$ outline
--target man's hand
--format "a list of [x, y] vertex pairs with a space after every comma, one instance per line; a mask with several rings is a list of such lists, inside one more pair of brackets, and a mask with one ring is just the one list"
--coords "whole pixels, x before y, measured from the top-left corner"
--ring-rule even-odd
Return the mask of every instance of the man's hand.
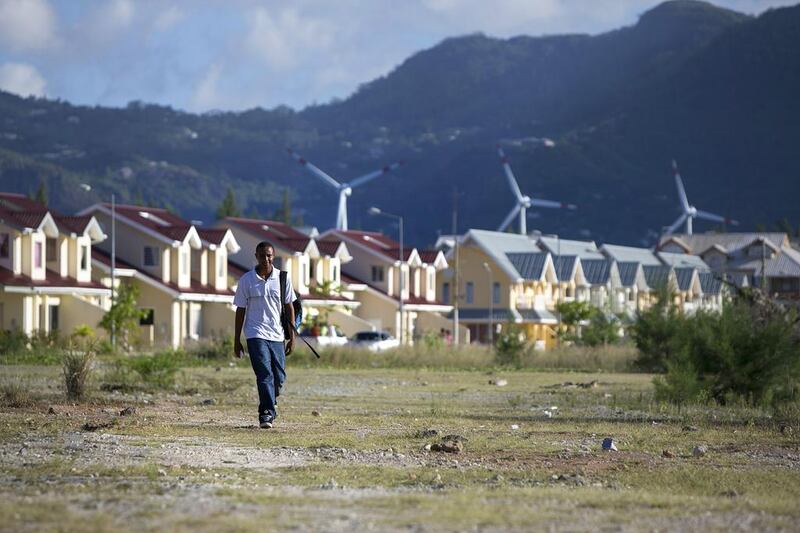
[[289, 338], [286, 342], [285, 349], [285, 353], [287, 356], [291, 354], [293, 349], [294, 339], [295, 341], [295, 335], [291, 335], [290, 340]]
[[236, 339], [234, 343], [234, 350], [236, 358], [240, 359], [243, 357], [244, 349], [243, 351], [243, 346], [240, 340]]

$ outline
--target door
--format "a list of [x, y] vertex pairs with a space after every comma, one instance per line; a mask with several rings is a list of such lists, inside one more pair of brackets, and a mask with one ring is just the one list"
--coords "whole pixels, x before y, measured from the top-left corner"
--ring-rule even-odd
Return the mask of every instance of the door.
[[59, 305], [50, 305], [49, 308], [49, 317], [50, 331], [55, 331], [59, 329]]

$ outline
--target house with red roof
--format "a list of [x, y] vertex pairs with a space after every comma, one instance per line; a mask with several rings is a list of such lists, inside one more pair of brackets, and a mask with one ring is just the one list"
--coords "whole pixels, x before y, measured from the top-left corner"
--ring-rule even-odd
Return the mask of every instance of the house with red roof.
[[[345, 244], [354, 259], [343, 265], [344, 274], [342, 278], [344, 285], [353, 292], [360, 305], [355, 312], [357, 316], [368, 322], [375, 328], [388, 331], [396, 337], [409, 344], [426, 333], [438, 334], [442, 329], [452, 329], [452, 322], [443, 316], [452, 310], [452, 306], [442, 303], [437, 297], [437, 274], [447, 268], [447, 262], [442, 251], [420, 251], [411, 246], [403, 249], [401, 254], [399, 243], [381, 233], [351, 230], [328, 230], [317, 241], [331, 245]], [[403, 303], [403, 317], [399, 316], [401, 298]], [[400, 276], [404, 276], [401, 295]]]
[[[141, 322], [141, 341], [148, 346], [165, 346], [178, 347], [189, 341], [220, 336], [233, 333], [233, 292], [228, 283], [228, 256], [239, 252], [239, 245], [231, 232], [224, 229], [199, 229], [189, 222], [164, 209], [129, 205], [115, 205], [114, 210], [114, 248], [115, 276], [118, 281], [133, 283], [139, 289], [138, 306], [148, 314]], [[111, 271], [112, 239], [108, 238], [98, 246], [92, 258], [97, 280], [110, 286]], [[99, 203], [85, 209], [79, 214], [95, 216], [110, 237], [112, 233], [112, 205], [107, 203]]]
[[91, 216], [64, 216], [20, 194], [0, 193], [0, 328], [7, 331], [16, 330], [28, 335], [58, 331], [68, 335], [77, 325], [86, 324], [95, 327], [105, 312], [104, 303], [110, 296], [110, 289], [92, 280], [91, 247], [107, 238], [97, 220]]
[[361, 304], [342, 281], [342, 265], [353, 261], [346, 243], [319, 240], [313, 231], [308, 234], [280, 221], [253, 219], [237, 217], [227, 217], [217, 222], [217, 227], [229, 230], [234, 234], [241, 247], [240, 251], [230, 257], [229, 271], [231, 275], [230, 284], [235, 285], [240, 277], [255, 265], [254, 253], [258, 242], [266, 241], [273, 244], [275, 255], [274, 264], [277, 268], [287, 271], [297, 294], [302, 300], [306, 316], [310, 319], [318, 319], [338, 327], [348, 336], [373, 327], [353, 313]]

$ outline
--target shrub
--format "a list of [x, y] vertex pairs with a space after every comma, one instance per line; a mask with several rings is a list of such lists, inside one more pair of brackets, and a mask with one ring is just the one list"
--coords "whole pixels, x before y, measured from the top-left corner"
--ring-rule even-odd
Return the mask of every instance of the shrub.
[[139, 288], [130, 283], [120, 283], [114, 303], [110, 309], [102, 318], [99, 325], [109, 333], [114, 330], [118, 344], [126, 351], [131, 351], [138, 334], [140, 320], [146, 316], [147, 312], [136, 307], [136, 303], [139, 293]]
[[87, 343], [82, 346], [74, 346], [64, 351], [62, 358], [62, 366], [66, 389], [67, 398], [71, 400], [80, 400], [85, 396], [95, 354], [93, 344]]
[[201, 362], [210, 361], [218, 362], [232, 357], [234, 349], [234, 342], [232, 334], [212, 339], [208, 341], [199, 342], [188, 349], [188, 356], [201, 360]]
[[495, 345], [495, 361], [500, 365], [520, 368], [525, 354], [528, 349], [524, 335], [518, 325], [509, 323], [505, 326], [500, 334], [496, 336]]
[[174, 387], [176, 374], [187, 355], [183, 352], [178, 350], [174, 351], [170, 350], [149, 355], [138, 356], [125, 360], [125, 364], [132, 370], [137, 373], [144, 383], [152, 387], [165, 389]]
[[80, 324], [74, 328], [70, 338], [77, 339], [93, 339], [95, 336], [95, 332], [93, 328], [87, 324]]
[[639, 313], [631, 329], [631, 335], [640, 353], [635, 363], [638, 369], [649, 372], [667, 372], [667, 362], [676, 358], [677, 354], [685, 349], [687, 338], [685, 332], [688, 327], [687, 320], [672, 303], [672, 295], [667, 289], [662, 289], [658, 294], [656, 303], [646, 310]]
[[8, 381], [4, 381], [0, 387], [0, 397], [2, 400], [2, 405], [13, 408], [27, 407], [33, 404], [33, 398], [31, 394], [29, 385], [18, 379], [13, 379]]

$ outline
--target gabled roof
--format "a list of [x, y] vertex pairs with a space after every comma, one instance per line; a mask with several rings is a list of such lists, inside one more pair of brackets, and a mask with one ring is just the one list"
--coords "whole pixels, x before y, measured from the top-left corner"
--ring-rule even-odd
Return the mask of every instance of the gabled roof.
[[585, 277], [588, 283], [592, 285], [604, 285], [608, 283], [611, 277], [612, 265], [614, 263], [605, 258], [600, 259], [582, 259], [581, 263]]
[[22, 211], [32, 213], [43, 213], [48, 212], [47, 206], [29, 198], [22, 194], [4, 192], [0, 192], [0, 207], [4, 207], [12, 211]]
[[579, 258], [576, 256], [565, 256], [552, 256], [552, 259], [556, 273], [557, 279], [560, 281], [571, 281], [575, 275], [580, 262]]
[[680, 267], [674, 269], [677, 283], [678, 289], [682, 291], [687, 291], [691, 290], [693, 281], [697, 270], [691, 267]]
[[711, 272], [700, 272], [699, 276], [702, 292], [708, 295], [718, 295], [722, 290], [723, 281], [715, 274]]
[[603, 259], [604, 257], [593, 241], [583, 241], [554, 238], [556, 237], [540, 236], [536, 242], [543, 251], [549, 251], [552, 255], [577, 256], [582, 260], [587, 259]]
[[419, 256], [422, 263], [434, 266], [436, 270], [447, 269], [448, 264], [443, 251], [439, 250], [418, 250]]
[[93, 242], [100, 242], [106, 239], [107, 235], [103, 231], [100, 225], [94, 216], [85, 215], [83, 216], [68, 216], [56, 215], [54, 218], [61, 234], [88, 235]]
[[292, 253], [306, 253], [312, 257], [319, 257], [319, 250], [315, 241], [311, 237], [280, 221], [244, 218], [240, 217], [226, 217], [217, 224], [232, 225], [262, 240], [271, 242], [276, 247]]
[[54, 238], [58, 236], [58, 227], [52, 215], [46, 211], [36, 213], [13, 211], [0, 206], [0, 222], [23, 232], [32, 231], [43, 231], [47, 237]]
[[605, 256], [618, 262], [636, 262], [643, 265], [660, 266], [662, 263], [651, 249], [617, 245], [603, 244], [600, 249]]
[[343, 240], [333, 237], [327, 239], [315, 241], [320, 254], [326, 256], [339, 258], [342, 264], [352, 261], [352, 257], [348, 249], [346, 244]]
[[648, 286], [651, 289], [657, 289], [666, 286], [669, 282], [670, 278], [670, 274], [672, 271], [671, 267], [663, 265], [643, 265], [644, 276]]
[[226, 247], [229, 254], [234, 254], [236, 253], [241, 249], [230, 229], [225, 228], [213, 229], [204, 228], [197, 230], [200, 237], [204, 245], [213, 250], [217, 247]]
[[[198, 249], [203, 245], [196, 228], [188, 222], [164, 209], [122, 204], [115, 204], [114, 211], [117, 222], [125, 223], [161, 241], [171, 245], [182, 244], [188, 244], [193, 248]], [[77, 215], [84, 215], [95, 212], [101, 212], [110, 216], [112, 204], [108, 203], [98, 203], [80, 211]]]
[[700, 271], [711, 271], [710, 267], [705, 263], [701, 257], [693, 255], [679, 253], [657, 252], [655, 253], [665, 265], [675, 268], [694, 268]]
[[523, 235], [476, 229], [471, 229], [464, 236], [458, 246], [467, 246], [471, 243], [475, 243], [479, 248], [495, 262], [511, 280], [516, 282], [523, 280], [519, 272], [510, 261], [506, 254], [511, 253], [543, 253], [537, 245], [528, 237]]
[[544, 277], [548, 260], [551, 256], [546, 252], [530, 252], [526, 253], [507, 253], [506, 257], [513, 266], [517, 274], [516, 276], [525, 280], [540, 280]]
[[679, 239], [687, 248], [689, 253], [699, 255], [709, 250], [713, 245], [718, 245], [724, 249], [726, 254], [733, 255], [739, 253], [742, 249], [747, 247], [760, 238], [765, 238], [777, 249], [788, 243], [788, 237], [786, 233], [776, 232], [767, 233], [751, 232], [743, 232], [741, 233], [706, 233], [687, 235], [689, 234], [675, 234], [663, 237], [659, 244], [659, 249], [671, 240]]
[[621, 282], [624, 287], [632, 287], [637, 284], [637, 280], [642, 270], [642, 265], [637, 262], [616, 262], [618, 268]]

